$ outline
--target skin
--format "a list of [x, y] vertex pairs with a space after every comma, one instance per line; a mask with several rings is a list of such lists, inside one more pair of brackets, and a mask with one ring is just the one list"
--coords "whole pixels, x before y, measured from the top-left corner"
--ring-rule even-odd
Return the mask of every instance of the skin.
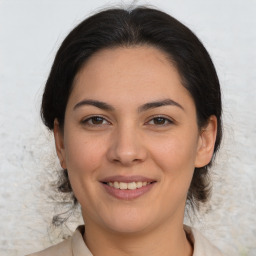
[[[197, 125], [195, 104], [189, 93], [183, 86], [179, 75], [176, 69], [161, 51], [153, 47], [145, 46], [105, 49], [98, 52], [91, 57], [82, 68], [75, 78], [73, 89], [68, 101], [65, 115], [64, 130], [60, 129], [57, 119], [55, 120], [54, 132], [57, 152], [62, 167], [68, 169], [71, 184], [75, 194], [81, 206], [86, 228], [84, 239], [87, 245], [94, 255], [167, 255], [184, 256], [192, 255], [193, 250], [185, 235], [183, 228], [184, 211], [187, 194], [195, 167], [205, 166], [211, 159], [215, 142], [217, 122], [215, 116], [211, 116], [207, 125], [201, 129]], [[118, 199], [108, 194], [100, 181], [105, 178], [114, 175], [128, 176], [141, 175], [156, 181], [148, 192], [133, 200], [124, 200]], [[142, 104], [171, 99], [175, 104], [142, 109]], [[80, 102], [90, 99], [100, 101], [110, 105], [112, 109], [108, 110]], [[100, 118], [89, 119], [93, 116], [99, 116]]]

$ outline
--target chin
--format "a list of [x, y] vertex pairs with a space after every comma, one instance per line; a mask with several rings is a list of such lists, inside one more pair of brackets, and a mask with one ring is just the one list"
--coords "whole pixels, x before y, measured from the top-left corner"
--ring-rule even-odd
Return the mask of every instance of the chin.
[[151, 219], [150, 215], [148, 216], [142, 212], [134, 211], [130, 209], [131, 210], [124, 212], [126, 213], [112, 214], [108, 217], [110, 218], [106, 218], [104, 222], [105, 226], [114, 232], [126, 234], [133, 233], [138, 233], [143, 231], [149, 227], [152, 222]]

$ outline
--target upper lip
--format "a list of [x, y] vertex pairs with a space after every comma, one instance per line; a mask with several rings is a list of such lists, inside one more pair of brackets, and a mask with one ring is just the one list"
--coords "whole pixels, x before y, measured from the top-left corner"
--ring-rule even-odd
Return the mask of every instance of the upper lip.
[[117, 181], [118, 182], [123, 182], [127, 183], [134, 182], [152, 182], [156, 181], [156, 180], [142, 176], [123, 176], [118, 175], [114, 176], [110, 176], [103, 179], [100, 181], [104, 183]]

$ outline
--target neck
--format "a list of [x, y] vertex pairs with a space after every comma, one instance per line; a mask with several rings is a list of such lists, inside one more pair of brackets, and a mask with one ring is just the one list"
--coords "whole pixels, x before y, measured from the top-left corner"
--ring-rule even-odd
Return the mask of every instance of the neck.
[[174, 221], [172, 225], [161, 225], [153, 230], [136, 233], [123, 233], [107, 230], [103, 230], [87, 220], [86, 223], [86, 230], [84, 235], [84, 239], [88, 247], [94, 256], [110, 255], [115, 256], [139, 256], [143, 255], [154, 256], [192, 256], [193, 252], [192, 247], [186, 237], [182, 222], [178, 223]]

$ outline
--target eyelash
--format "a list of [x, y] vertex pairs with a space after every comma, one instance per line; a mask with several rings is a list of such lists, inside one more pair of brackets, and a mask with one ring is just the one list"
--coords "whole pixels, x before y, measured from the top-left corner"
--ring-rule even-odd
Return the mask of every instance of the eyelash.
[[[110, 122], [106, 120], [107, 119], [101, 116], [92, 116], [88, 118], [85, 118], [87, 119], [81, 121], [82, 124], [85, 125], [97, 127], [98, 126], [106, 125], [107, 122], [107, 125], [111, 124]], [[150, 120], [146, 122], [146, 125], [165, 126], [175, 123], [170, 119], [162, 116], [155, 116], [150, 119]], [[89, 123], [96, 119], [100, 119], [102, 122], [106, 122], [105, 124], [103, 123], [97, 124]], [[150, 122], [154, 121], [158, 120], [157, 119], [165, 122], [161, 124], [151, 123], [150, 125]]]
[[103, 122], [106, 121], [108, 125], [109, 124], [111, 123], [107, 121], [104, 117], [100, 116], [92, 116], [86, 119], [81, 121], [81, 123], [84, 125], [93, 126], [97, 126], [106, 125], [104, 124], [97, 124], [89, 123], [91, 120], [92, 122], [92, 120], [97, 118], [102, 120]]
[[[166, 126], [174, 123], [173, 120], [170, 119], [163, 116], [156, 116], [152, 117], [147, 123], [146, 121], [146, 124], [160, 126]], [[162, 119], [160, 120], [164, 121], [164, 124], [158, 124], [152, 123], [154, 124], [148, 124], [153, 121], [153, 122], [157, 120], [158, 119]]]

